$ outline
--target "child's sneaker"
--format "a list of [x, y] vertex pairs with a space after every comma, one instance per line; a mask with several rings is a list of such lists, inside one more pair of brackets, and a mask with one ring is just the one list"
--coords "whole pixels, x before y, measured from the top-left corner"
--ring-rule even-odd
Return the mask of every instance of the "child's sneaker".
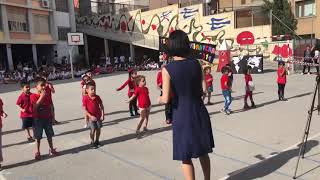
[[97, 148], [102, 146], [100, 142], [101, 141], [96, 141], [95, 144]]
[[231, 111], [230, 110], [226, 110], [225, 113], [226, 115], [230, 115], [231, 113]]
[[144, 132], [147, 132], [148, 130], [147, 126], [146, 128], [145, 126], [143, 129]]
[[225, 109], [221, 109], [220, 111], [221, 113], [225, 113], [226, 112]]
[[41, 160], [41, 157], [40, 152], [36, 152], [35, 155], [35, 160]]
[[52, 156], [58, 156], [59, 155], [57, 151], [56, 152], [56, 148], [52, 149], [49, 150], [49, 155]]
[[29, 142], [34, 142], [35, 141], [32, 137], [28, 137], [27, 140]]
[[248, 104], [245, 104], [243, 108], [244, 110], [248, 110], [250, 107], [249, 108]]

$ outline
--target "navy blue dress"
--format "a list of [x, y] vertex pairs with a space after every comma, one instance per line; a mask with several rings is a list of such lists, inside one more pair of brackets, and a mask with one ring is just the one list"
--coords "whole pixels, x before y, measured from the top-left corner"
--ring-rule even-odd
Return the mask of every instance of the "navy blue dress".
[[198, 61], [193, 59], [187, 59], [180, 61], [173, 61], [166, 67], [171, 79], [171, 85], [174, 96], [172, 103], [172, 111], [173, 143], [173, 159], [182, 161], [200, 157], [209, 153], [211, 153], [214, 146], [214, 142], [209, 114], [203, 102], [202, 97], [203, 90], [202, 89], [202, 72], [201, 67]]

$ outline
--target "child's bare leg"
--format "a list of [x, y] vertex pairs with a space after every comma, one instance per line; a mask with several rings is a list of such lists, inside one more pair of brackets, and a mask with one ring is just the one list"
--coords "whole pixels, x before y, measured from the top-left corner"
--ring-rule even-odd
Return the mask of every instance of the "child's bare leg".
[[92, 130], [91, 128], [90, 132], [90, 136], [91, 142], [94, 142], [94, 138], [95, 130]]
[[30, 128], [26, 128], [25, 130], [27, 134], [27, 138], [32, 138], [31, 134], [30, 133]]
[[146, 130], [147, 129], [150, 112], [150, 109], [147, 109], [146, 112], [146, 116], [144, 130]]
[[37, 149], [37, 153], [40, 153], [40, 149], [41, 139], [37, 139], [37, 147], [36, 147]]
[[211, 92], [208, 92], [208, 103], [211, 103], [211, 100], [210, 102], [211, 98]]
[[137, 127], [137, 131], [139, 131], [146, 117], [146, 111], [148, 110], [145, 109], [143, 110], [141, 110], [140, 115], [140, 121]]
[[48, 138], [47, 139], [48, 143], [51, 150], [54, 149], [53, 146], [53, 144], [52, 137]]
[[96, 131], [96, 142], [99, 142], [100, 135], [101, 133], [101, 129], [99, 127]]

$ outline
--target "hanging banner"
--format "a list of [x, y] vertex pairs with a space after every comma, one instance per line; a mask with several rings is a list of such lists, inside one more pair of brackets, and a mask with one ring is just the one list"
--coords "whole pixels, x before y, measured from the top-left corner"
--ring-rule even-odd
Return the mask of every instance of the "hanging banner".
[[[190, 47], [192, 50], [190, 56], [196, 59], [205, 61], [211, 63], [214, 61], [216, 49], [216, 45], [202, 43], [196, 42], [190, 42]], [[167, 53], [168, 49], [167, 47], [168, 39], [169, 38], [161, 37], [159, 39], [159, 48], [160, 54]]]
[[251, 69], [251, 73], [255, 74], [256, 73], [263, 73], [263, 55], [248, 55], [244, 56], [236, 56], [232, 58], [232, 63], [231, 65], [234, 73], [241, 74], [243, 74], [247, 68], [247, 66], [251, 66], [252, 70]]

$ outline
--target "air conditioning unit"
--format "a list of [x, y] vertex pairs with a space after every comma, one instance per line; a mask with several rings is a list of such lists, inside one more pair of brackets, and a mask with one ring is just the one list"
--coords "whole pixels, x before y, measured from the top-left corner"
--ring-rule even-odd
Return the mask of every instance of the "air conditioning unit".
[[41, 0], [41, 7], [45, 8], [49, 8], [50, 4], [49, 0]]

